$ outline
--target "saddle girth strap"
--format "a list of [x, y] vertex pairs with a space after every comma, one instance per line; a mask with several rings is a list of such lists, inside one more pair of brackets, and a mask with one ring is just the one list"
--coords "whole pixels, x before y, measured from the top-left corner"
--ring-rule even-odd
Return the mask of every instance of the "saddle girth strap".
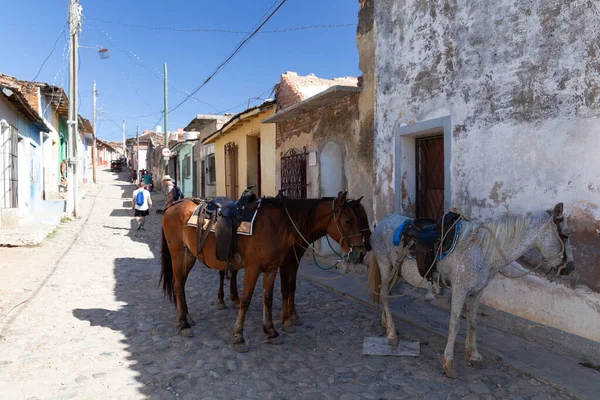
[[[209, 220], [208, 224], [205, 229], [202, 223], [199, 222], [197, 229], [197, 253], [198, 255], [202, 254], [203, 247], [212, 228], [216, 221], [216, 215], [212, 215]], [[204, 214], [201, 220], [199, 215], [199, 221], [204, 221]]]

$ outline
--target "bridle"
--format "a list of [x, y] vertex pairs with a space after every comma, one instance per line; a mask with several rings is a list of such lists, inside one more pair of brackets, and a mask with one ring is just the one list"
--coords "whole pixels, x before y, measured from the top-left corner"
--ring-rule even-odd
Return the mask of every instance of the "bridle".
[[[352, 253], [355, 247], [362, 248], [366, 250], [365, 235], [361, 232], [367, 231], [371, 231], [367, 228], [359, 229], [360, 233], [352, 235], [348, 235], [345, 231], [342, 224], [341, 226], [339, 222], [337, 214], [342, 212], [344, 207], [348, 206], [347, 201], [345, 201], [339, 211], [336, 208], [336, 199], [332, 199], [332, 216], [329, 221], [328, 226], [332, 218], [334, 219], [337, 229], [340, 234], [340, 238], [338, 241], [339, 245], [344, 239], [349, 249], [348, 254]], [[362, 236], [362, 245], [352, 245], [350, 239], [358, 236]], [[353, 212], [352, 208], [348, 207], [351, 213], [359, 220], [358, 216]]]
[[558, 217], [553, 216], [552, 214], [553, 230], [558, 237], [561, 243], [561, 251], [552, 257], [546, 260], [556, 259], [555, 258], [562, 256], [563, 263], [559, 266], [557, 270], [557, 275], [565, 268], [568, 261], [566, 240], [570, 239], [570, 232], [564, 232], [560, 225], [564, 220], [564, 216]]

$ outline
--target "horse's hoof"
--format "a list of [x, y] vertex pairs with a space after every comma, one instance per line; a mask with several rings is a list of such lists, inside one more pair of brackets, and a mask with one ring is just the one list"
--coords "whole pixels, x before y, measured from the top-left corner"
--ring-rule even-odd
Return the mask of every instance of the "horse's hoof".
[[240, 309], [240, 301], [236, 301], [238, 302], [233, 302], [233, 307], [236, 309]]
[[272, 345], [280, 345], [284, 343], [280, 337], [274, 337], [272, 338], [268, 338], [268, 343]]
[[227, 308], [225, 304], [226, 303], [217, 303], [216, 307], [218, 311], [219, 310], [223, 310]]
[[190, 338], [194, 336], [193, 330], [191, 328], [187, 328], [185, 329], [181, 329], [179, 333], [182, 336]]
[[444, 373], [448, 378], [455, 379], [457, 378], [457, 374], [455, 368], [453, 359], [449, 361], [445, 361], [443, 365], [443, 369]]
[[296, 328], [295, 330], [294, 326], [285, 326], [284, 324], [283, 329], [283, 331], [287, 333], [296, 333]]
[[239, 343], [233, 345], [235, 351], [239, 353], [244, 353], [248, 352], [248, 348], [246, 344], [244, 343]]
[[472, 359], [474, 360], [468, 360], [468, 364], [474, 368], [477, 369], [485, 369], [486, 366], [484, 360], [482, 359], [477, 359], [479, 360]]
[[300, 326], [304, 325], [305, 322], [301, 319], [297, 318], [299, 319], [292, 320], [294, 325], [296, 326]]
[[387, 338], [387, 341], [388, 345], [393, 346], [397, 346], [399, 345], [399, 341], [398, 337], [394, 337], [396, 338]]

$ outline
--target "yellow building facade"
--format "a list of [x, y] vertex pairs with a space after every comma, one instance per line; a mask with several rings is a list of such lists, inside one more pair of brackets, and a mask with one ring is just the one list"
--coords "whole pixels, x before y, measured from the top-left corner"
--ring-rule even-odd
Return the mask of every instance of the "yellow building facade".
[[253, 192], [260, 196], [275, 196], [276, 180], [275, 176], [276, 166], [276, 129], [275, 124], [262, 124], [261, 121], [275, 113], [276, 105], [273, 101], [267, 101], [259, 106], [250, 108], [236, 115], [220, 129], [203, 140], [203, 144], [214, 143], [216, 176], [216, 195], [237, 199], [246, 187], [256, 185]]

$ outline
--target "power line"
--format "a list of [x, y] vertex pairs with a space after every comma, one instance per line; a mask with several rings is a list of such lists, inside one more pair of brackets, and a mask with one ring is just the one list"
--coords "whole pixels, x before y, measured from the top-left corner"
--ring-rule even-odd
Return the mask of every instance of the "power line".
[[[195, 94], [210, 81], [213, 77], [217, 75], [219, 71], [227, 65], [241, 50], [256, 33], [264, 26], [283, 5], [287, 0], [282, 0], [276, 8], [268, 15], [265, 20], [245, 38], [239, 43], [235, 49], [231, 52], [227, 58], [218, 65], [215, 69], [203, 82], [186, 97], [173, 108], [169, 112], [173, 112], [186, 102], [189, 98]], [[160, 123], [163, 117], [161, 117], [156, 125]]]
[[[112, 44], [114, 48], [124, 53], [131, 59], [133, 64], [148, 71], [158, 79], [162, 81], [165, 78], [162, 72], [146, 65], [142, 59], [134, 52], [129, 49], [120, 47], [114, 42], [112, 37], [108, 33], [101, 29], [93, 27], [88, 25], [89, 27], [102, 33], [109, 39]], [[174, 83], [169, 81], [168, 86], [187, 96], [187, 95], [191, 94], [187, 90], [183, 89]], [[210, 107], [217, 112], [217, 108], [213, 105], [196, 97], [192, 96], [191, 98], [199, 103], [203, 104]], [[158, 111], [152, 115], [159, 113]], [[160, 112], [161, 113], [165, 110], [161, 110]]]
[[[129, 24], [117, 21], [104, 20], [104, 19], [88, 17], [87, 19], [93, 20], [105, 23], [151, 30], [170, 31], [186, 33], [202, 32], [203, 33], [220, 33], [243, 34], [249, 34], [253, 31], [243, 31], [220, 29], [192, 28], [177, 28], [161, 26], [152, 26], [137, 24]], [[261, 34], [267, 34], [280, 33], [312, 29], [327, 29], [349, 27], [355, 27], [357, 23], [352, 23], [348, 24], [313, 25], [264, 31], [258, 32]]]
[[[243, 106], [247, 106], [248, 102], [249, 101], [242, 103], [233, 107], [220, 111], [218, 111], [218, 114], [223, 114], [229, 111], [234, 110], [238, 108]], [[255, 97], [251, 97], [250, 99], [254, 99], [263, 100], [262, 96], [269, 92], [273, 93], [275, 89], [274, 85], [262, 93]]]
[[[64, 25], [62, 30], [58, 36], [55, 41], [52, 49], [41, 65], [36, 75], [33, 79], [32, 81], [35, 82], [38, 77], [43, 69], [46, 63], [52, 55], [54, 52], [56, 48], [58, 42], [65, 32], [66, 27], [65, 29]], [[65, 39], [66, 41], [66, 36]]]

